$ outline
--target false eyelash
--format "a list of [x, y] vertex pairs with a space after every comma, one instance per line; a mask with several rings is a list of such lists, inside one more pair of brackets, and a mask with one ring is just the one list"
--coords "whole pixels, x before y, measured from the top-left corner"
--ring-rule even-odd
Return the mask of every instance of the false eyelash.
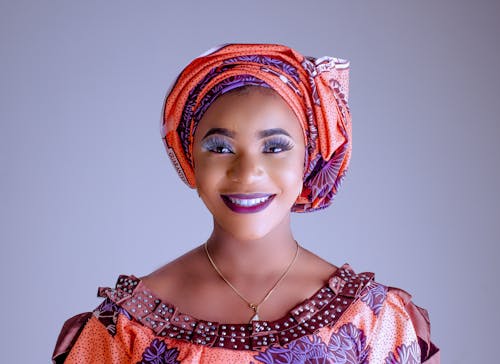
[[[286, 151], [291, 150], [294, 146], [294, 144], [289, 140], [285, 138], [279, 137], [267, 140], [264, 144], [264, 150], [266, 151], [270, 148], [275, 148], [277, 147], [283, 150], [280, 151]], [[268, 153], [275, 153], [273, 152], [265, 152]]]
[[232, 148], [230, 144], [222, 138], [214, 137], [205, 141], [202, 145], [205, 150], [217, 153], [221, 153], [217, 151], [220, 148], [226, 148], [230, 150], [232, 153]]

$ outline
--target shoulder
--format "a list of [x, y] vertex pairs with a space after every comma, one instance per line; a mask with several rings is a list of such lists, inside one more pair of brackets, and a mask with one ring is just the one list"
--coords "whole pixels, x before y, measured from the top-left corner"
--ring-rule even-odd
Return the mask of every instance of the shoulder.
[[206, 275], [206, 271], [202, 269], [206, 264], [204, 254], [201, 248], [197, 247], [163, 266], [149, 274], [140, 278], [143, 283], [154, 292], [156, 292], [159, 296], [172, 298], [175, 293], [184, 290], [186, 283], [194, 284]]
[[67, 320], [66, 321], [63, 326], [58, 337], [53, 353], [52, 359], [54, 363], [63, 363], [68, 353], [78, 338], [81, 332], [85, 326], [92, 316], [92, 312], [86, 312], [74, 316]]
[[91, 312], [85, 312], [74, 316], [66, 320], [59, 334], [52, 358], [53, 363], [66, 363], [70, 353], [77, 346], [80, 353], [77, 356], [87, 355], [89, 350], [94, 349], [86, 343], [90, 338], [93, 340], [97, 339], [102, 343], [114, 337], [118, 329], [116, 329], [119, 315], [125, 315], [128, 321], [131, 317], [114, 302], [106, 297], [99, 306]]
[[[371, 342], [373, 354], [378, 350], [385, 355], [389, 349], [393, 356], [400, 356], [404, 352], [418, 356], [422, 363], [439, 363], [439, 349], [432, 343], [430, 335], [430, 322], [428, 312], [424, 309], [415, 305], [412, 300], [411, 294], [401, 288], [391, 287], [376, 281], [374, 273], [369, 272], [355, 273], [350, 266], [344, 265], [340, 274], [335, 281], [330, 283], [330, 285], [344, 286], [340, 289], [357, 296], [357, 300], [353, 306], [348, 318], [364, 329], [367, 336], [367, 342]], [[337, 282], [341, 277], [341, 283]]]
[[130, 355], [130, 343], [133, 337], [147, 336], [143, 327], [135, 322], [125, 307], [133, 300], [134, 294], [138, 294], [137, 289], [142, 289], [139, 279], [132, 275], [119, 275], [115, 287], [99, 287], [98, 296], [103, 298], [100, 304], [92, 311], [79, 314], [72, 317], [65, 322], [59, 334], [52, 358], [52, 363], [90, 363], [125, 362]]

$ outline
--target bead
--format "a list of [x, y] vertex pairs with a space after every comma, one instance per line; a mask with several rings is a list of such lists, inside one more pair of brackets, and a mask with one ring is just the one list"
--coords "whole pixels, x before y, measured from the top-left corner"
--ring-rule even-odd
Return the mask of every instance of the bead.
[[[116, 289], [109, 289], [106, 294], [114, 302], [121, 300], [126, 301], [123, 305], [134, 319], [155, 330], [157, 335], [180, 339], [204, 345], [217, 346], [223, 348], [244, 350], [255, 350], [259, 347], [277, 343], [287, 343], [295, 339], [309, 334], [322, 327], [334, 325], [339, 316], [345, 311], [353, 301], [355, 295], [372, 282], [373, 277], [362, 275], [357, 276], [351, 271], [341, 269], [329, 282], [333, 285], [336, 280], [340, 291], [350, 295], [346, 296], [335, 293], [328, 284], [318, 290], [314, 296], [297, 306], [278, 322], [272, 322], [261, 320], [256, 316], [257, 321], [247, 324], [219, 325], [212, 322], [198, 321], [188, 315], [177, 312], [175, 307], [166, 304], [146, 290], [139, 292], [135, 289], [139, 281], [120, 277], [117, 284]], [[169, 320], [175, 322], [175, 326], [169, 324]], [[255, 343], [253, 348], [249, 343]], [[228, 340], [225, 345], [225, 336]]]

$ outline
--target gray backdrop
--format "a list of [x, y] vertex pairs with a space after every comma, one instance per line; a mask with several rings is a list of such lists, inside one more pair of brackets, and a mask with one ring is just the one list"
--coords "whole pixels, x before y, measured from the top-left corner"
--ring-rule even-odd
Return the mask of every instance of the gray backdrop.
[[430, 310], [434, 339], [443, 351], [444, 363], [493, 363], [499, 323], [498, 302], [499, 182], [499, 129], [498, 124], [500, 5], [497, 1], [228, 1], [2, 1], [0, 9], [1, 66], [0, 71], [1, 251], [2, 299], [1, 362], [48, 363], [56, 338], [65, 318], [92, 309], [101, 301], [96, 298], [96, 287], [113, 285], [119, 273], [143, 275], [206, 240], [212, 221], [195, 193], [184, 186], [171, 167], [160, 138], [159, 125], [165, 91], [182, 67], [209, 47], [226, 42], [274, 42], [287, 44], [308, 55], [330, 55], [350, 59], [354, 143], [351, 168], [334, 206], [322, 212], [293, 217], [297, 241], [338, 265], [348, 261], [357, 271], [374, 271], [382, 283], [403, 288], [412, 293], [416, 303]]

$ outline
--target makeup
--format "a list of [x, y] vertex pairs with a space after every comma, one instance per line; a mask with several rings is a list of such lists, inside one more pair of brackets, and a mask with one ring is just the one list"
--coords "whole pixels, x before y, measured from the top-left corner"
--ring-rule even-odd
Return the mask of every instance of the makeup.
[[267, 207], [272, 201], [276, 195], [265, 194], [261, 193], [254, 194], [242, 194], [220, 195], [225, 204], [233, 211], [237, 213], [255, 213], [261, 211]]

